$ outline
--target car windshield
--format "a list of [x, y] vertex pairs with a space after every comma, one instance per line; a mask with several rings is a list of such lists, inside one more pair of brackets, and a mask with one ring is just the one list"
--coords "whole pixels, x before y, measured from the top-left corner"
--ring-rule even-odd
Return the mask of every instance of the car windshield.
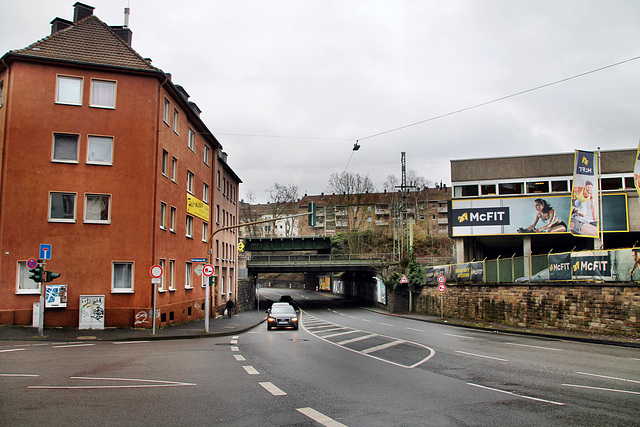
[[295, 310], [292, 309], [294, 308], [288, 307], [274, 307], [271, 312], [273, 314], [288, 314], [295, 315]]

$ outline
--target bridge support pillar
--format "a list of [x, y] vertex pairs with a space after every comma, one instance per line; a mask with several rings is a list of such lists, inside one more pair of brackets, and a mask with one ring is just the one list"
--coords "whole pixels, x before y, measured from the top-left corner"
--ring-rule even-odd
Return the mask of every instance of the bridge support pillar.
[[315, 290], [318, 285], [318, 274], [314, 272], [305, 272], [304, 275], [304, 281], [305, 289], [315, 291]]

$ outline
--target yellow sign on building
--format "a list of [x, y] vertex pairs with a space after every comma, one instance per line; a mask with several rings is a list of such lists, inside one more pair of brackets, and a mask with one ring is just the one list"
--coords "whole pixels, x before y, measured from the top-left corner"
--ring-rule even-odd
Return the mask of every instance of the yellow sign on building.
[[189, 193], [187, 193], [187, 213], [198, 217], [206, 221], [209, 221], [210, 209], [209, 205], [195, 197]]

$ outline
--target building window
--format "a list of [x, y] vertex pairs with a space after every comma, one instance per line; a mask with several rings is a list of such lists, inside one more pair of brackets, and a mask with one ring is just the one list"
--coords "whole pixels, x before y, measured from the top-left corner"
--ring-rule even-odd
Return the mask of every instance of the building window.
[[194, 175], [191, 171], [187, 171], [187, 191], [191, 194], [193, 194], [193, 187], [194, 179]]
[[188, 134], [188, 145], [189, 149], [195, 152], [195, 132], [190, 128], [189, 127]]
[[569, 191], [569, 186], [568, 188], [567, 180], [563, 180], [559, 181], [552, 181], [551, 184], [551, 191], [554, 192], [565, 192]]
[[169, 288], [170, 292], [175, 290], [174, 271], [175, 273], [175, 260], [170, 260], [169, 263], [169, 270], [168, 274]]
[[209, 198], [208, 193], [209, 195], [209, 188], [208, 184], [204, 183], [203, 184], [203, 201], [208, 204], [209, 202]]
[[188, 215], [186, 217], [186, 237], [191, 238], [193, 238], [193, 217]]
[[163, 121], [168, 125], [169, 125], [169, 120], [170, 104], [169, 100], [165, 98], [164, 101], [163, 117]]
[[172, 206], [170, 212], [170, 231], [175, 232], [175, 226], [176, 212], [176, 208]]
[[216, 186], [219, 191], [220, 189], [220, 171], [217, 171], [216, 180]]
[[174, 108], [173, 117], [173, 129], [176, 134], [179, 134], [178, 129], [178, 124], [179, 114], [178, 110]]
[[162, 175], [167, 176], [167, 169], [168, 157], [168, 153], [167, 151], [163, 149], [162, 155], [161, 166], [161, 171]]
[[113, 164], [113, 137], [88, 136], [87, 162], [88, 164], [111, 165]]
[[97, 223], [110, 224], [110, 195], [90, 194], [85, 194], [85, 217], [84, 222], [91, 223]]
[[204, 163], [208, 166], [210, 166], [211, 152], [211, 151], [208, 145], [205, 144], [204, 147], [204, 155], [203, 159]]
[[523, 194], [523, 183], [521, 182], [515, 182], [513, 183], [499, 183], [498, 186], [499, 194], [501, 195], [516, 194]]
[[163, 202], [161, 202], [160, 211], [160, 227], [161, 229], [166, 230], [166, 224], [165, 220], [166, 212], [166, 204]]
[[461, 185], [463, 186], [459, 186], [455, 187], [455, 196], [458, 197], [467, 197], [478, 196], [479, 192], [478, 191], [478, 185]]
[[112, 81], [96, 80], [91, 80], [91, 99], [90, 106], [104, 108], [115, 108], [116, 94], [116, 82]]
[[158, 291], [163, 292], [167, 290], [164, 288], [165, 280], [165, 260], [163, 259], [159, 259], [159, 263], [158, 264], [162, 269], [162, 275], [160, 278], [160, 282], [158, 285]]
[[202, 227], [202, 241], [206, 243], [208, 238], [208, 224], [209, 223], [203, 222]]
[[56, 222], [75, 222], [75, 202], [76, 194], [72, 193], [54, 192], [50, 192], [49, 221]]
[[113, 262], [112, 279], [112, 292], [133, 292], [133, 262]]
[[172, 181], [177, 182], [176, 180], [177, 178], [177, 164], [178, 162], [176, 158], [174, 157], [172, 157], [172, 168], [171, 177]]
[[622, 177], [614, 177], [612, 178], [601, 178], [601, 190], [605, 191], [608, 190], [622, 190], [623, 188], [623, 181]]
[[82, 105], [82, 85], [83, 79], [79, 77], [57, 76], [56, 103], [75, 105]]
[[216, 205], [216, 224], [220, 224], [220, 206], [218, 205]]
[[16, 294], [40, 294], [40, 290], [39, 283], [35, 282], [29, 278], [30, 273], [25, 261], [18, 261], [18, 272]]
[[[0, 81], [0, 107], [4, 106], [3, 105], [3, 101], [4, 85], [4, 80]], [[206, 164], [206, 161], [205, 162]]]
[[78, 151], [79, 147], [78, 140], [78, 135], [68, 134], [54, 133], [52, 161], [70, 163], [78, 163]]
[[480, 185], [481, 194], [484, 195], [495, 195], [496, 193], [496, 189], [495, 184], [489, 184], [485, 185]]
[[536, 182], [527, 182], [526, 184], [526, 188], [527, 194], [546, 193], [550, 192], [549, 191], [549, 182], [547, 181], [540, 181]]
[[185, 288], [188, 289], [193, 289], [191, 277], [192, 273], [192, 263], [190, 262], [186, 262], [185, 265]]

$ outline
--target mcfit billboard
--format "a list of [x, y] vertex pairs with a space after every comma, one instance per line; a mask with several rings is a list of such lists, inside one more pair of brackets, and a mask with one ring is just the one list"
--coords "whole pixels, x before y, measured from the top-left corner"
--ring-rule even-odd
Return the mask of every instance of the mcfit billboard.
[[[532, 233], [540, 234], [551, 233], [570, 233], [569, 227], [571, 214], [571, 195], [554, 196], [542, 195], [538, 196], [523, 197], [452, 200], [449, 215], [450, 233], [451, 237]], [[610, 193], [602, 196], [602, 230], [609, 232], [629, 232], [627, 193]]]

